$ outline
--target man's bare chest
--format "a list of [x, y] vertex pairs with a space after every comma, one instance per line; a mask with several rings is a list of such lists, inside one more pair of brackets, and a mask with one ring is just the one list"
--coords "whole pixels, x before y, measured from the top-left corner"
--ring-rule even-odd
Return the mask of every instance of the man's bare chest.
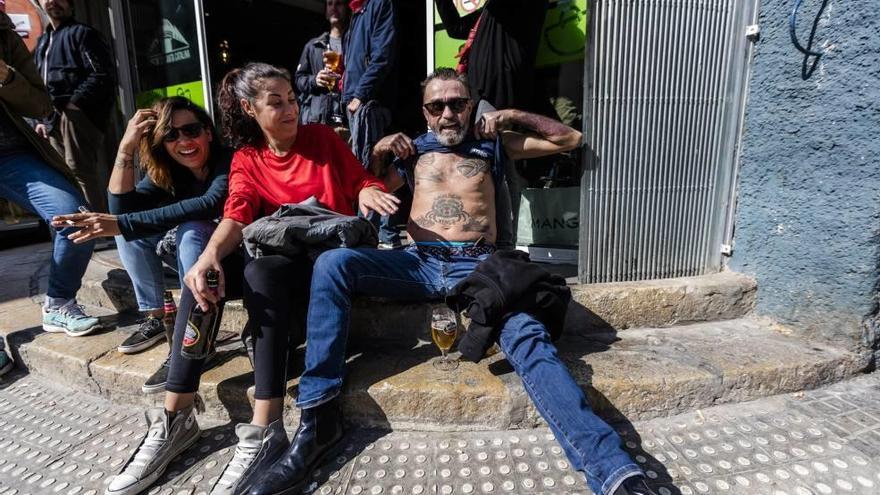
[[478, 185], [490, 180], [491, 169], [489, 160], [480, 158], [466, 157], [449, 153], [428, 153], [419, 157], [414, 169], [414, 176], [416, 185], [428, 186], [455, 183], [455, 184], [470, 183]]

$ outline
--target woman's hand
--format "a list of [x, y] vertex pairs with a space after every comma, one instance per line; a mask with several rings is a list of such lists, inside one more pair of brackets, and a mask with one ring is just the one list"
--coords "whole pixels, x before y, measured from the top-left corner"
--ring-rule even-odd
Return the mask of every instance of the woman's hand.
[[138, 144], [143, 135], [151, 129], [156, 124], [157, 115], [155, 111], [148, 109], [142, 109], [137, 111], [129, 121], [126, 129], [119, 146], [119, 151], [124, 153], [131, 157], [137, 149]]
[[[205, 251], [185, 275], [184, 282], [191, 291], [198, 305], [203, 311], [207, 311], [211, 305], [218, 303], [225, 295], [225, 276], [219, 259], [208, 251]], [[218, 272], [218, 283], [217, 292], [215, 293], [208, 288], [207, 279], [207, 274], [209, 270], [214, 270]]]
[[112, 237], [120, 234], [120, 231], [116, 215], [89, 212], [55, 216], [52, 219], [51, 224], [53, 228], [81, 227], [79, 230], [67, 236], [69, 240], [73, 241], [77, 245], [101, 237]]
[[382, 215], [390, 215], [394, 213], [398, 210], [398, 206], [400, 199], [393, 195], [385, 192], [375, 186], [371, 186], [361, 190], [358, 197], [360, 212], [366, 217], [370, 210], [374, 211]]

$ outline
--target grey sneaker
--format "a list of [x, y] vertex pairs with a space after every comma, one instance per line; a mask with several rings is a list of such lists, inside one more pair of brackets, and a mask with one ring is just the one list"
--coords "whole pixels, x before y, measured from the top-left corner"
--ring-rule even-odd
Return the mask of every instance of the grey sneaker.
[[12, 358], [7, 354], [5, 350], [0, 349], [0, 377], [13, 369], [15, 364]]
[[118, 348], [119, 352], [125, 354], [133, 354], [145, 350], [166, 338], [163, 324], [161, 320], [148, 314], [146, 318], [141, 322], [136, 332], [129, 336]]
[[105, 495], [133, 495], [139, 493], [147, 488], [158, 479], [172, 460], [198, 440], [200, 433], [195, 416], [195, 409], [191, 407], [177, 412], [173, 420], [169, 421], [169, 417], [163, 407], [147, 409], [146, 416], [149, 428], [146, 436], [125, 466], [122, 472], [113, 478], [105, 491]]
[[242, 423], [237, 425], [236, 432], [239, 440], [232, 459], [226, 467], [222, 475], [212, 489], [211, 495], [236, 495], [245, 493], [255, 479], [256, 475], [268, 469], [288, 448], [289, 442], [281, 420], [273, 421], [268, 427]]
[[77, 304], [76, 300], [72, 299], [65, 304], [57, 307], [42, 306], [43, 318], [42, 327], [46, 332], [55, 333], [63, 332], [70, 336], [75, 337], [87, 335], [101, 328], [99, 319], [85, 314], [83, 306]]

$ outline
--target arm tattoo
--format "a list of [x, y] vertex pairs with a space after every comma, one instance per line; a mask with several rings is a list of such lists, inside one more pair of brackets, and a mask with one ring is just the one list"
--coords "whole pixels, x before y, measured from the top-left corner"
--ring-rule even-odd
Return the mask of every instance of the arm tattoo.
[[423, 228], [429, 228], [438, 224], [449, 227], [458, 224], [463, 224], [462, 229], [466, 231], [481, 232], [489, 232], [489, 224], [484, 220], [478, 220], [465, 211], [463, 202], [459, 196], [452, 194], [445, 194], [436, 197], [433, 202], [431, 210], [414, 220], [416, 224]]
[[415, 167], [418, 171], [415, 176], [417, 180], [421, 180], [431, 182], [443, 182], [444, 179], [443, 174], [434, 167], [435, 157], [435, 153], [431, 153], [422, 155], [417, 162]]
[[517, 110], [514, 115], [513, 122], [518, 125], [537, 134], [542, 137], [549, 140], [567, 135], [575, 130], [556, 120], [544, 116]]
[[487, 161], [479, 159], [464, 159], [456, 165], [456, 168], [460, 174], [466, 178], [472, 178], [485, 171], [490, 167]]
[[117, 156], [114, 162], [114, 166], [117, 168], [124, 169], [133, 168], [133, 159], [130, 157], [123, 157]]

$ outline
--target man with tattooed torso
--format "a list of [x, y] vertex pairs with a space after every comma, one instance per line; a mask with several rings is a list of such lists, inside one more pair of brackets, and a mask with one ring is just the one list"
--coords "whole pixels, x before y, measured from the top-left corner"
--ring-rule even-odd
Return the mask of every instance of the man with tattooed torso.
[[[533, 158], [570, 150], [580, 145], [581, 133], [552, 119], [515, 110], [503, 110], [484, 114], [472, 130], [469, 122], [474, 107], [464, 78], [451, 69], [438, 69], [423, 82], [423, 112], [431, 131], [413, 140], [402, 134], [390, 135], [375, 144], [370, 164], [391, 190], [407, 181], [413, 189], [413, 203], [407, 229], [413, 243], [403, 250], [337, 249], [323, 253], [316, 261], [313, 274], [307, 331], [306, 368], [300, 380], [297, 406], [302, 408], [300, 424], [288, 452], [263, 476], [261, 488], [250, 495], [284, 493], [305, 483], [313, 470], [342, 444], [342, 418], [338, 398], [342, 386], [352, 296], [365, 295], [406, 301], [439, 300], [495, 251], [496, 230], [496, 186], [503, 181], [504, 160]], [[618, 434], [594, 413], [583, 393], [560, 359], [543, 324], [528, 313], [515, 313], [503, 323], [498, 343], [575, 468], [583, 472], [592, 490], [599, 495], [653, 495], [641, 470], [622, 449]]]

